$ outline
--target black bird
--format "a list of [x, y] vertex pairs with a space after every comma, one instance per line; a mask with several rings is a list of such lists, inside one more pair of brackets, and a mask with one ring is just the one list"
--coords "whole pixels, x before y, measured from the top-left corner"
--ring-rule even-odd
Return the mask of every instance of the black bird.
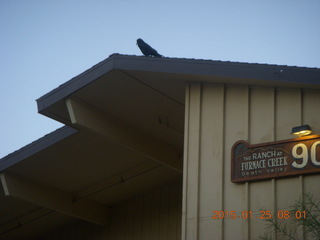
[[137, 40], [137, 44], [141, 51], [145, 56], [160, 57], [164, 57], [161, 55], [154, 49], [145, 42], [140, 38], [138, 39]]

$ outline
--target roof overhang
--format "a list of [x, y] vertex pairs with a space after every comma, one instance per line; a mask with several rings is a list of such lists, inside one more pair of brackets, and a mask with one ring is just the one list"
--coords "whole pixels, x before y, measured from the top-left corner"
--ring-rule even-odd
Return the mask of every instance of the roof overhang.
[[[45, 95], [37, 100], [38, 112], [68, 125], [15, 152], [0, 160], [0, 173], [3, 190], [0, 194], [0, 206], [9, 206], [1, 211], [0, 236], [14, 239], [18, 229], [24, 229], [20, 222], [34, 223], [35, 228], [41, 219], [47, 219], [41, 223], [53, 226], [77, 217], [100, 225], [108, 224], [108, 207], [121, 202], [139, 193], [182, 177], [182, 161], [184, 122], [185, 87], [187, 83], [203, 83], [320, 89], [320, 69], [314, 69], [271, 65], [183, 59], [139, 57], [115, 54]], [[23, 231], [18, 231], [17, 236], [25, 236]]]
[[[185, 84], [189, 82], [214, 83], [260, 86], [320, 89], [320, 69], [314, 68], [296, 67], [276, 65], [257, 64], [187, 59], [163, 58], [154, 58], [113, 54], [113, 55], [62, 85], [37, 100], [39, 112], [64, 123], [70, 123], [64, 100], [70, 96], [80, 97], [90, 90], [101, 90], [99, 94], [105, 93], [107, 101], [115, 100], [116, 95], [126, 96], [128, 102], [134, 99], [134, 94], [129, 94], [138, 90], [143, 91], [147, 88], [159, 93], [174, 101], [178, 104], [183, 105], [184, 101]], [[126, 106], [121, 105], [122, 112], [127, 110]], [[113, 111], [109, 107], [108, 111]], [[135, 88], [131, 89], [134, 84]]]

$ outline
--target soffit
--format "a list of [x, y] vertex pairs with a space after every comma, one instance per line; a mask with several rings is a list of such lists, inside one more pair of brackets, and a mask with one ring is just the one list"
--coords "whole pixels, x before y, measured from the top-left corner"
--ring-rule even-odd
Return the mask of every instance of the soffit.
[[[150, 163], [151, 160], [140, 154], [127, 149], [106, 139], [97, 136], [85, 131], [79, 131], [71, 136], [28, 157], [5, 170], [6, 173], [21, 177], [27, 181], [31, 181], [52, 188], [58, 189], [75, 195], [79, 192], [101, 182], [115, 178], [120, 180], [121, 176], [131, 170], [136, 168], [150, 164], [150, 169], [151, 173], [159, 171], [160, 168], [169, 175], [160, 176], [155, 173], [149, 180], [161, 178], [159, 183], [168, 181], [179, 175], [175, 171], [156, 163], [152, 166]], [[117, 196], [113, 195], [114, 202], [107, 199], [110, 204], [117, 202]], [[132, 191], [139, 192], [138, 186]], [[107, 190], [117, 188], [120, 186], [114, 186]], [[144, 189], [143, 184], [143, 180], [140, 187]], [[104, 199], [99, 200], [104, 204]], [[148, 181], [144, 183], [148, 186]], [[154, 168], [158, 166], [159, 169]]]
[[18, 199], [5, 197], [4, 193], [2, 188], [0, 188], [0, 232], [0, 238], [4, 240], [27, 239], [34, 239], [40, 235], [52, 230], [57, 227], [67, 224], [75, 220], [74, 218], [66, 215], [57, 213], [53, 211], [46, 209], [40, 207], [26, 202]]
[[[110, 140], [101, 137], [84, 130], [67, 133], [65, 138], [59, 137], [59, 141], [50, 141], [50, 145], [46, 143], [51, 134], [20, 150], [26, 156], [3, 170], [6, 175], [17, 177], [23, 182], [30, 183], [34, 186], [72, 195], [75, 201], [87, 200], [108, 206], [112, 206], [133, 196], [181, 177], [181, 173], [154, 161], [145, 156], [117, 144]], [[26, 239], [40, 233], [74, 220], [75, 218], [49, 209], [43, 208], [34, 203], [21, 200], [10, 196], [6, 197], [1, 187], [0, 198], [0, 212], [0, 226], [0, 238], [6, 239]], [[14, 154], [10, 155], [3, 160], [9, 162], [22, 154], [18, 151]], [[59, 130], [65, 132], [65, 127]]]
[[125, 120], [129, 123], [155, 135], [160, 134], [154, 121], [161, 117], [167, 119], [179, 132], [183, 131], [184, 96], [186, 83], [205, 83], [278, 87], [301, 88], [320, 88], [320, 69], [283, 66], [274, 65], [241, 63], [188, 59], [166, 58], [156, 58], [132, 56], [115, 54], [37, 100], [39, 112], [45, 115], [69, 125], [70, 119], [65, 102], [67, 98], [75, 98], [102, 110], [114, 116]]

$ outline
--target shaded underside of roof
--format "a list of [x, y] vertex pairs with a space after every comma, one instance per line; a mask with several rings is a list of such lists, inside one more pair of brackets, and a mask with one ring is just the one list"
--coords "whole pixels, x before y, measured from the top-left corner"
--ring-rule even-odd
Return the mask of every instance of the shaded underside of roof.
[[154, 78], [160, 78], [170, 86], [170, 82], [200, 82], [233, 84], [262, 85], [266, 86], [320, 88], [320, 68], [297, 67], [282, 65], [272, 65], [266, 64], [231, 62], [176, 58], [159, 58], [114, 54], [102, 61], [91, 68], [50, 92], [37, 100], [39, 113], [47, 107], [87, 85], [113, 70], [118, 70], [133, 75], [143, 72], [148, 72], [151, 83]]

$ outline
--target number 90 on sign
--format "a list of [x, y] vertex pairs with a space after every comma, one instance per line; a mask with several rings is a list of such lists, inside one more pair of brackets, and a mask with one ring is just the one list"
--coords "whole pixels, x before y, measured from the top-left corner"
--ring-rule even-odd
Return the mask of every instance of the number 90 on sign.
[[[299, 163], [298, 164], [295, 160], [292, 164], [293, 167], [296, 168], [300, 169], [305, 167], [307, 164], [309, 160], [309, 156], [308, 149], [306, 145], [302, 143], [301, 143], [294, 145], [291, 152], [293, 157], [298, 160], [303, 160]], [[316, 151], [317, 147], [320, 143], [320, 141], [317, 141], [313, 143], [311, 147], [310, 154], [311, 162], [316, 166], [320, 166], [320, 162], [318, 161], [317, 160], [317, 155]]]

